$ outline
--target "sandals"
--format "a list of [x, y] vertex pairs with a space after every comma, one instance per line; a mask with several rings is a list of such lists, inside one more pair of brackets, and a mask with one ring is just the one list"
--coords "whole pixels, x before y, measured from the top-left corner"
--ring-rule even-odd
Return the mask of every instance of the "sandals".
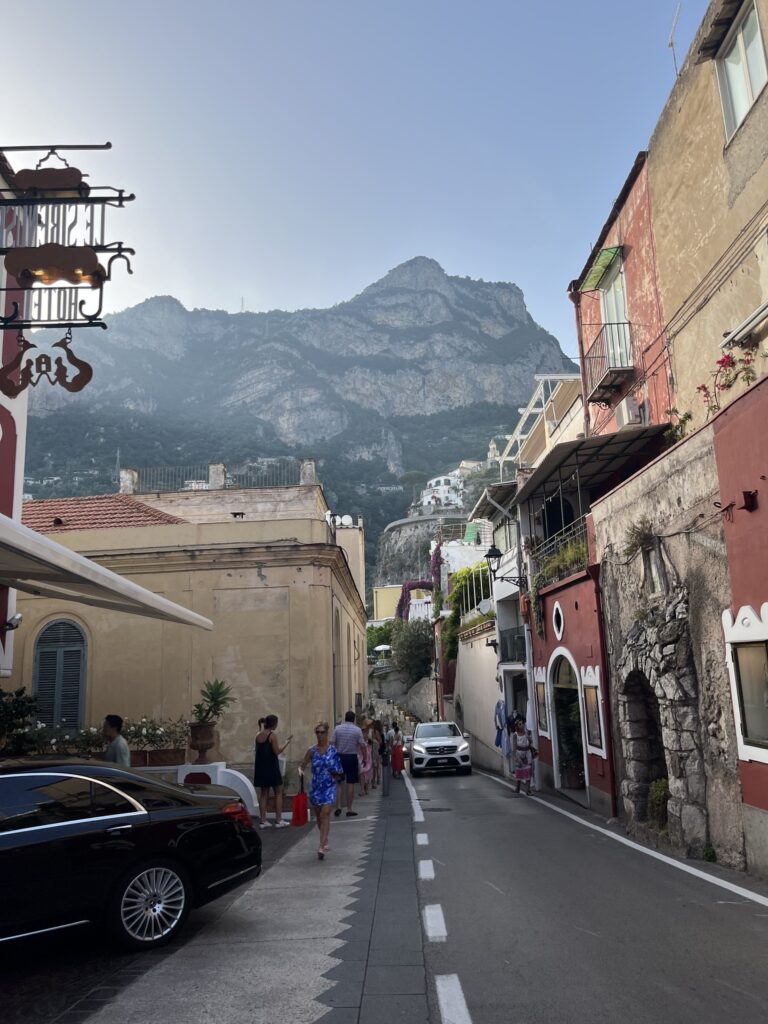
[[325, 857], [324, 851], [320, 848], [317, 852], [318, 860], [324, 860], [324, 855]]

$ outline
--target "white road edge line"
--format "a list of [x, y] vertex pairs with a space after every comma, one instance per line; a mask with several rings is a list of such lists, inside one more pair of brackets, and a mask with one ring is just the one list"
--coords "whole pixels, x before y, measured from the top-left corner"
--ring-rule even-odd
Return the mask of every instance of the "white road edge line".
[[447, 942], [447, 930], [443, 913], [442, 908], [440, 904], [431, 904], [424, 907], [422, 911], [423, 926], [428, 941], [433, 942]]
[[410, 797], [412, 808], [414, 822], [423, 823], [425, 820], [415, 789], [408, 775], [403, 773], [402, 777], [404, 781]]
[[424, 833], [417, 833], [416, 838], [417, 845], [421, 846], [425, 846], [429, 844], [429, 839], [428, 834]]
[[[704, 871], [645, 847], [627, 838], [579, 817], [540, 798], [531, 795], [525, 798], [539, 804], [619, 843], [681, 871], [759, 904], [768, 907], [768, 897], [756, 893], [723, 879], [710, 875]], [[512, 785], [486, 772], [478, 771], [478, 773], [503, 786], [512, 789]]]
[[435, 879], [435, 873], [433, 861], [430, 859], [424, 859], [419, 861], [419, 879], [425, 881], [430, 880], [430, 881]]
[[458, 974], [435, 976], [436, 989], [442, 1024], [472, 1024], [472, 1020], [468, 1010], [463, 991]]

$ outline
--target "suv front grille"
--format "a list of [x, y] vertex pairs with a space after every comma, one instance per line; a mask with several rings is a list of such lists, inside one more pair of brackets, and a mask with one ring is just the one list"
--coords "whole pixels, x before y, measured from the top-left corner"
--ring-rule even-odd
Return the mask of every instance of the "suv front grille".
[[441, 756], [455, 753], [457, 749], [455, 745], [446, 745], [448, 746], [433, 747], [429, 748], [427, 752], [429, 756]]

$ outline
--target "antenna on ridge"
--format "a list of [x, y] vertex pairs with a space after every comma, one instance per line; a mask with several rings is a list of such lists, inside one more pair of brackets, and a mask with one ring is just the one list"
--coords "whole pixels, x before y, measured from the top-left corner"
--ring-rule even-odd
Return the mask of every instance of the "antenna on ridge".
[[675, 42], [675, 34], [681, 10], [682, 0], [679, 0], [676, 9], [669, 37], [667, 45], [670, 50], [671, 48], [676, 77], [679, 77], [679, 72], [676, 53]]

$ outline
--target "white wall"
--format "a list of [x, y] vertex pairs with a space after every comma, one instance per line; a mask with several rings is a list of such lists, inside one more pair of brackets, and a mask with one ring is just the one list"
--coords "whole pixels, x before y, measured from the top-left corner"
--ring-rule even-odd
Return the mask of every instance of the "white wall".
[[486, 646], [486, 639], [495, 637], [495, 628], [491, 621], [490, 626], [467, 642], [460, 641], [459, 648], [454, 699], [454, 711], [458, 719], [457, 704], [461, 702], [464, 730], [470, 733], [471, 750], [473, 763], [501, 773], [503, 758], [494, 744], [496, 732], [494, 725], [494, 710], [501, 693], [496, 677], [497, 656], [493, 648]]

